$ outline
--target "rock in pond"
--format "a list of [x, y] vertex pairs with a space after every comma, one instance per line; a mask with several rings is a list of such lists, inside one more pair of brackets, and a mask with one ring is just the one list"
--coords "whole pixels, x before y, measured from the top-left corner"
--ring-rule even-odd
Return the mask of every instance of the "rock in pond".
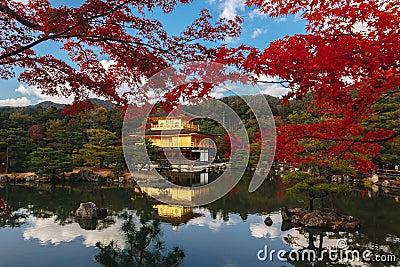
[[76, 217], [84, 219], [90, 219], [88, 220], [95, 219], [105, 219], [103, 218], [107, 217], [107, 209], [101, 209], [97, 208], [96, 204], [92, 202], [86, 202], [84, 203], [80, 203], [80, 205], [78, 209], [76, 210], [75, 215]]
[[264, 221], [265, 225], [268, 226], [272, 226], [273, 222], [271, 218], [269, 217], [271, 216], [267, 216]]
[[358, 220], [351, 216], [347, 216], [343, 215], [331, 210], [316, 210], [310, 211], [298, 208], [290, 209], [282, 208], [281, 211], [282, 220], [293, 227], [300, 226], [320, 228], [335, 230], [356, 230], [360, 228], [360, 224]]

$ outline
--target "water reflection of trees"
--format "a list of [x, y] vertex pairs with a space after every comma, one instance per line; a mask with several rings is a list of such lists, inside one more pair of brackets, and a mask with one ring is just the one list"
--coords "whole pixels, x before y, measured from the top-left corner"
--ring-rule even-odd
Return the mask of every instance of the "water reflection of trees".
[[[300, 257], [296, 259], [289, 257], [289, 253], [285, 254], [288, 262], [296, 266], [351, 266], [355, 265], [360, 266], [400, 266], [400, 238], [395, 236], [387, 236], [386, 241], [380, 244], [372, 242], [370, 238], [361, 232], [329, 232], [318, 229], [301, 227], [291, 230], [287, 235], [283, 237], [284, 242], [299, 253], [292, 254], [296, 256], [304, 252], [305, 258]], [[363, 258], [363, 252], [367, 250], [373, 255], [394, 255], [397, 259], [394, 261], [377, 262], [367, 260]], [[347, 247], [340, 250], [337, 246], [337, 240], [345, 240], [347, 243]], [[311, 261], [306, 257], [311, 253], [316, 256], [317, 261]], [[327, 253], [332, 250], [332, 254]]]
[[[11, 186], [0, 188], [0, 198], [6, 199], [8, 208], [12, 211], [14, 217], [6, 218], [0, 218], [0, 227], [19, 227], [29, 215], [39, 218], [55, 217], [55, 222], [61, 225], [74, 223], [73, 211], [78, 207], [80, 202], [93, 201], [100, 207], [110, 209], [112, 217], [118, 216], [125, 210], [136, 210], [136, 216], [146, 221], [150, 221], [157, 217], [157, 212], [153, 207], [157, 202], [144, 196], [139, 192], [135, 192], [132, 187], [124, 188], [103, 188], [95, 184], [78, 184], [76, 185], [58, 185], [54, 187], [45, 187]], [[344, 238], [351, 241], [348, 245], [378, 252], [386, 250], [400, 258], [400, 237], [399, 218], [400, 206], [393, 198], [377, 195], [370, 198], [354, 191], [346, 197], [335, 199], [335, 206], [338, 211], [358, 217], [363, 225], [358, 233], [324, 233], [322, 245], [326, 246], [329, 239]], [[206, 206], [212, 218], [222, 217], [224, 221], [229, 221], [232, 214], [238, 214], [246, 221], [248, 214], [264, 214], [279, 210], [281, 206], [292, 207], [302, 205], [298, 198], [281, 196], [285, 188], [280, 188], [279, 181], [265, 181], [263, 186], [254, 193], [249, 194], [248, 187], [251, 177], [244, 177], [238, 185], [226, 196]], [[109, 227], [114, 222], [110, 221], [99, 221], [95, 229], [101, 229]], [[319, 248], [319, 235], [314, 234], [315, 249]], [[295, 237], [303, 236], [308, 234], [297, 233]], [[400, 261], [396, 264], [400, 266]]]
[[124, 247], [121, 247], [113, 241], [106, 245], [99, 242], [95, 245], [101, 250], [95, 257], [96, 261], [105, 266], [130, 266], [134, 267], [139, 266], [178, 266], [181, 264], [185, 254], [179, 247], [175, 247], [166, 253], [162, 253], [165, 251], [164, 243], [160, 240], [161, 230], [161, 224], [159, 220], [151, 220], [147, 221], [144, 219], [137, 220], [132, 214], [125, 213], [123, 216], [125, 220], [121, 229], [124, 235], [125, 242]]
[[[55, 186], [39, 184], [35, 186], [18, 186], [8, 185], [0, 189], [0, 197], [6, 200], [8, 209], [13, 213], [9, 218], [0, 218], [0, 227], [8, 226], [17, 227], [21, 226], [30, 215], [36, 218], [50, 218], [54, 217], [55, 222], [61, 225], [67, 225], [75, 222], [74, 213], [80, 202], [94, 201], [99, 207], [106, 208], [111, 211], [111, 215], [115, 215], [127, 208], [138, 210], [138, 213], [151, 213], [152, 209], [151, 204], [145, 198], [134, 202], [131, 199], [135, 193], [133, 192], [132, 187], [127, 188], [103, 187], [97, 184], [87, 184], [65, 185], [60, 184]], [[96, 224], [97, 229], [103, 229], [108, 227], [114, 222], [102, 220]]]
[[25, 219], [29, 216], [25, 213], [21, 212], [15, 212], [13, 213], [8, 207], [7, 201], [3, 199], [0, 198], [0, 227], [4, 227], [7, 226], [12, 228], [19, 227], [24, 223], [24, 219]]

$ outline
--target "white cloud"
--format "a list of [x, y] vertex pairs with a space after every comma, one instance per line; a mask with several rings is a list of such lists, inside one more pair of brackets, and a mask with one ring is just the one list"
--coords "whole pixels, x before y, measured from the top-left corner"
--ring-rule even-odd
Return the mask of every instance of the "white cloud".
[[244, 11], [245, 5], [245, 0], [226, 0], [220, 4], [219, 7], [221, 10], [222, 11], [220, 15], [221, 18], [225, 18], [229, 20], [230, 20], [234, 19], [237, 15], [237, 10], [238, 10]]
[[[21, 100], [25, 99], [29, 101], [30, 102], [26, 105], [32, 104], [36, 104], [45, 101], [50, 101], [55, 103], [64, 104], [71, 104], [73, 101], [74, 97], [72, 94], [71, 96], [67, 98], [61, 95], [59, 96], [54, 96], [43, 94], [41, 89], [40, 89], [36, 86], [27, 86], [22, 84], [21, 83], [17, 89], [15, 89], [15, 92], [22, 94]], [[121, 95], [125, 92], [132, 90], [125, 84], [126, 85], [124, 85], [117, 89], [117, 93]], [[89, 98], [96, 98], [104, 100], [106, 99], [104, 97], [100, 97], [93, 93], [89, 93]]]
[[[285, 87], [278, 83], [257, 83], [259, 88], [260, 88], [262, 94], [265, 94], [277, 97], [280, 97], [284, 95], [289, 92], [289, 89]], [[274, 77], [263, 75], [256, 77], [258, 81], [271, 82], [275, 82], [279, 81], [279, 77]]]
[[356, 22], [353, 26], [353, 32], [362, 34], [367, 35], [371, 32], [375, 30], [375, 28], [373, 27], [367, 26], [369, 25], [365, 22]]
[[41, 245], [51, 244], [53, 245], [57, 245], [63, 242], [70, 242], [80, 237], [83, 239], [82, 244], [88, 247], [93, 246], [99, 241], [107, 244], [112, 240], [116, 241], [120, 246], [124, 245], [123, 237], [120, 231], [123, 221], [124, 220], [117, 219], [116, 223], [105, 229], [99, 230], [85, 230], [80, 227], [78, 223], [73, 223], [62, 226], [55, 221], [56, 217], [54, 216], [50, 218], [40, 218], [30, 217], [28, 220], [28, 226], [24, 231], [23, 236], [25, 240], [33, 239], [37, 239]]
[[62, 96], [52, 96], [44, 94], [43, 94], [41, 89], [40, 89], [36, 86], [26, 86], [21, 84], [16, 90], [15, 88], [15, 92], [19, 93], [25, 96], [30, 96], [31, 102], [35, 101], [37, 103], [45, 101], [51, 101], [57, 103], [67, 104], [72, 103], [73, 99], [73, 96], [66, 98]]
[[249, 14], [250, 19], [253, 19], [258, 17], [260, 18], [264, 18], [269, 16], [263, 12], [258, 8], [257, 9], [253, 9]]
[[298, 22], [302, 20], [302, 18], [301, 13], [296, 13], [293, 18], [293, 22]]
[[115, 64], [117, 62], [113, 60], [101, 60], [100, 62], [106, 71], [107, 70], [108, 70], [110, 66]]
[[31, 100], [25, 97], [19, 97], [21, 98], [16, 98], [0, 99], [0, 106], [10, 106], [14, 107], [21, 106], [27, 106], [31, 104]]
[[227, 88], [223, 87], [215, 87], [217, 88], [213, 88], [210, 94], [211, 97], [218, 99], [223, 97], [227, 95], [224, 94], [229, 90]]
[[273, 96], [277, 97], [281, 97], [289, 92], [289, 89], [286, 88], [278, 84], [259, 84], [259, 86], [262, 90], [261, 93], [264, 94]]
[[230, 44], [235, 43], [241, 38], [234, 37], [236, 38], [229, 36], [227, 36], [224, 41], [225, 44]]
[[28, 4], [29, 2], [29, 0], [13, 0], [11, 1], [24, 4]]
[[231, 215], [229, 220], [228, 221], [224, 221], [221, 213], [218, 213], [216, 219], [213, 219], [211, 215], [210, 211], [204, 208], [196, 208], [198, 209], [194, 209], [194, 212], [202, 214], [203, 216], [195, 218], [190, 220], [185, 227], [193, 225], [203, 227], [207, 227], [214, 232], [218, 232], [222, 226], [232, 225], [237, 224], [241, 221], [236, 218], [235, 218]]
[[254, 224], [250, 224], [250, 231], [252, 236], [258, 238], [268, 238], [272, 239], [280, 237], [281, 233], [280, 227], [282, 222], [281, 215], [278, 213], [274, 214], [269, 215], [273, 222], [273, 225], [269, 226], [265, 225], [264, 220], [266, 218], [262, 218], [262, 222]]
[[279, 23], [287, 21], [287, 17], [285, 17], [281, 16], [283, 17], [278, 17], [273, 20], [277, 23]]
[[263, 30], [259, 28], [256, 28], [253, 32], [251, 36], [252, 39], [256, 38], [261, 35], [267, 32], [267, 30]]

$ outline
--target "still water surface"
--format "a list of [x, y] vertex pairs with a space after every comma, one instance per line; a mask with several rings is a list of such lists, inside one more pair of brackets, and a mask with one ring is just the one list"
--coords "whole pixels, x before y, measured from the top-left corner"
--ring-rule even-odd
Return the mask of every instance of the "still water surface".
[[[5, 199], [13, 214], [12, 218], [0, 218], [0, 266], [101, 266], [95, 259], [99, 252], [95, 242], [101, 242], [106, 245], [113, 240], [122, 247], [127, 248], [125, 244], [126, 233], [120, 229], [127, 220], [125, 215], [132, 215], [136, 231], [140, 229], [140, 217], [144, 223], [160, 219], [160, 234], [157, 239], [165, 243], [164, 256], [176, 246], [185, 252], [182, 266], [304, 266], [300, 263], [280, 262], [275, 258], [273, 262], [266, 261], [262, 262], [257, 259], [257, 252], [267, 246], [269, 250], [286, 250], [308, 248], [317, 250], [322, 249], [335, 248], [338, 239], [345, 239], [350, 248], [359, 250], [372, 249], [377, 253], [394, 254], [398, 260], [391, 262], [369, 264], [361, 262], [355, 264], [367, 266], [400, 266], [400, 203], [397, 197], [387, 195], [382, 192], [354, 191], [350, 194], [337, 196], [330, 205], [339, 211], [361, 219], [362, 227], [359, 231], [352, 233], [341, 232], [336, 233], [297, 228], [282, 231], [279, 207], [305, 207], [304, 199], [286, 196], [284, 189], [279, 181], [266, 181], [261, 188], [254, 193], [247, 193], [248, 182], [242, 181], [229, 194], [218, 201], [203, 207], [192, 208], [184, 208], [168, 206], [143, 196], [131, 186], [122, 187], [114, 186], [100, 186], [95, 184], [61, 185], [54, 186], [46, 185], [11, 185], [0, 188], [0, 198]], [[89, 223], [77, 221], [72, 214], [81, 202], [94, 201], [98, 207], [107, 208], [111, 214], [106, 220]], [[264, 220], [268, 215], [273, 219], [273, 225], [269, 227], [264, 224]], [[148, 257], [155, 253], [150, 244]], [[330, 265], [339, 265], [338, 261]], [[316, 263], [322, 265], [326, 263]]]

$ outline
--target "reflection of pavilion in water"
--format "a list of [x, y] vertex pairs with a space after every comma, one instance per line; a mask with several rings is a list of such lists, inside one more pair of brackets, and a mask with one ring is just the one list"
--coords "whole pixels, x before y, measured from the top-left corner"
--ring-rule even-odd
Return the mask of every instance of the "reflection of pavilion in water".
[[163, 173], [163, 176], [171, 182], [178, 185], [188, 187], [193, 187], [205, 185], [212, 181], [216, 179], [212, 173], [206, 172], [165, 172], [167, 173]]
[[195, 203], [201, 202], [200, 200], [204, 197], [208, 195], [210, 191], [210, 188], [199, 188], [199, 190], [191, 190], [184, 188], [177, 188], [173, 187], [163, 188], [158, 188], [150, 186], [141, 186], [142, 191], [146, 193], [149, 197], [153, 197], [157, 199], [161, 199], [165, 202], [171, 203], [175, 203], [183, 205], [191, 206]]
[[228, 182], [227, 185], [220, 185], [217, 187], [221, 173], [217, 171], [201, 172], [188, 172], [164, 171], [159, 174], [154, 170], [151, 172], [136, 172], [132, 173], [132, 177], [136, 182], [135, 192], [139, 193], [143, 196], [156, 199], [165, 203], [187, 206], [198, 206], [198, 203], [203, 203], [205, 199], [209, 198], [211, 192], [214, 195], [216, 188], [219, 193], [226, 189], [226, 186], [230, 186]]
[[171, 223], [174, 227], [174, 231], [181, 223], [185, 224], [192, 219], [203, 215], [196, 213], [193, 212], [193, 208], [191, 207], [176, 206], [164, 204], [156, 204], [152, 207], [157, 210], [158, 216], [158, 218], [162, 221]]
[[160, 188], [151, 184], [155, 181], [153, 179], [148, 186], [142, 183], [140, 187], [145, 194], [150, 197], [153, 197], [160, 200], [161, 199], [165, 202], [172, 203], [176, 203], [182, 205], [187, 205], [191, 206], [195, 203], [197, 203], [204, 197], [208, 195], [210, 191], [210, 187], [200, 187], [208, 184], [212, 182], [218, 178], [218, 173], [210, 172], [175, 172], [171, 171], [169, 172], [165, 172], [161, 175], [164, 177], [170, 182], [181, 187], [169, 186]]

